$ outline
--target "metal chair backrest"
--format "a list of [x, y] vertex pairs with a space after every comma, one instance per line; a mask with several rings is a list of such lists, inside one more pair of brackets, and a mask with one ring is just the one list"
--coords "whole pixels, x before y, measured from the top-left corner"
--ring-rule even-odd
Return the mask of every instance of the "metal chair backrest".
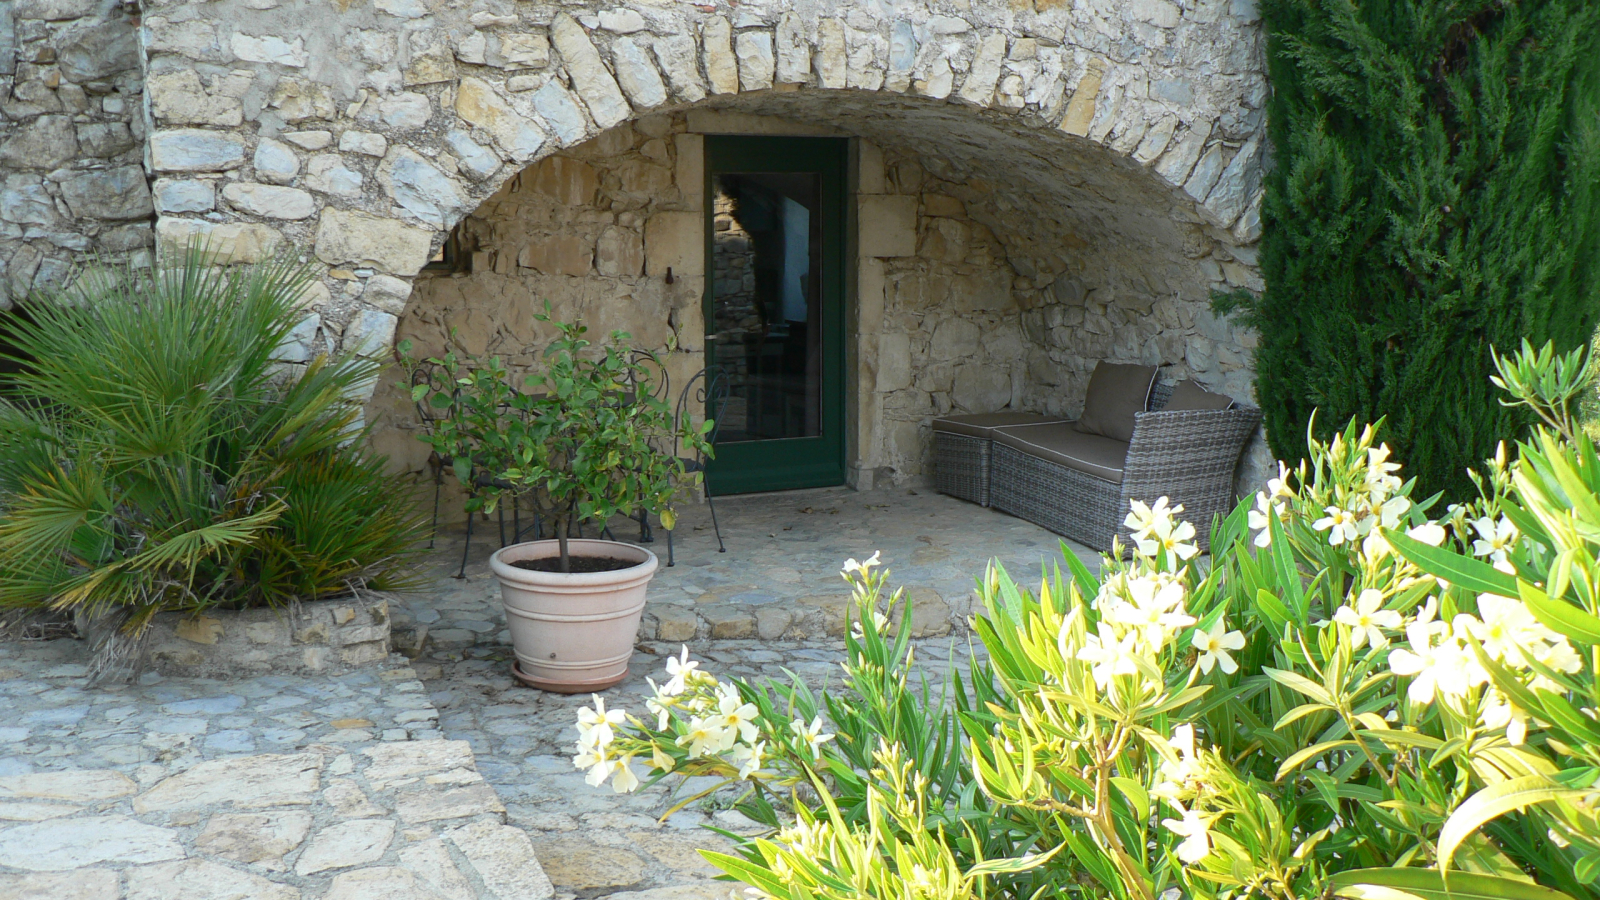
[[664, 404], [670, 403], [672, 394], [670, 384], [670, 377], [663, 359], [657, 353], [641, 350], [635, 350], [630, 353], [629, 361], [631, 366], [628, 382], [630, 391], [637, 394], [642, 382], [648, 389], [648, 394]]
[[[691, 407], [701, 409], [712, 422], [712, 427], [707, 436], [707, 442], [714, 444], [723, 420], [725, 408], [730, 398], [731, 389], [727, 373], [719, 367], [709, 367], [698, 372], [690, 378], [678, 401], [676, 413], [676, 419], [680, 422]], [[696, 462], [703, 461], [702, 454], [696, 453]]]

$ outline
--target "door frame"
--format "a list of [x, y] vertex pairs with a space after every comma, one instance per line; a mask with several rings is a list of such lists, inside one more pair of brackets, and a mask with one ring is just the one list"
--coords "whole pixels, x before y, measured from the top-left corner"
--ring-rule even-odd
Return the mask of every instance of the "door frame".
[[[851, 306], [848, 265], [851, 143], [848, 138], [709, 134], [704, 136], [704, 242], [706, 282], [701, 303], [705, 324], [715, 324], [713, 304], [715, 177], [718, 172], [816, 172], [821, 175], [822, 249], [823, 274], [820, 294], [822, 357], [820, 436], [722, 444], [705, 472], [708, 489], [716, 495], [845, 485], [850, 444], [846, 404], [849, 360], [845, 345]], [[715, 363], [715, 345], [706, 341], [707, 366]]]

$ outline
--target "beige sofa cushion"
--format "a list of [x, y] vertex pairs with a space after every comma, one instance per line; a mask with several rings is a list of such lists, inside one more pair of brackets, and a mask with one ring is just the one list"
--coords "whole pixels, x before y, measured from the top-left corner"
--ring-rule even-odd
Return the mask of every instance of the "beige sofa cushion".
[[1168, 401], [1161, 411], [1208, 410], [1226, 410], [1234, 405], [1233, 399], [1226, 395], [1207, 391], [1191, 380], [1185, 380], [1175, 385]]
[[1005, 427], [995, 430], [994, 441], [1030, 455], [1118, 484], [1122, 483], [1124, 464], [1129, 447], [1129, 443], [1100, 435], [1085, 433], [1076, 429], [1073, 422]]
[[1001, 427], [1023, 425], [1055, 423], [1066, 421], [1062, 418], [1022, 412], [999, 412], [981, 414], [940, 417], [932, 420], [933, 431], [987, 439], [992, 439], [994, 430]]
[[1148, 410], [1149, 399], [1157, 376], [1157, 368], [1148, 366], [1108, 363], [1103, 360], [1097, 363], [1086, 393], [1083, 413], [1074, 426], [1080, 433], [1103, 436], [1124, 442], [1131, 441], [1135, 423], [1134, 414]]

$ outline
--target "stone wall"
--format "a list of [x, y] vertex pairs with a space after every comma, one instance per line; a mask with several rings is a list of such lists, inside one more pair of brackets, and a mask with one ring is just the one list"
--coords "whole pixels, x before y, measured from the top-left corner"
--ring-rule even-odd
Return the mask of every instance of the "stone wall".
[[384, 663], [389, 657], [391, 633], [388, 595], [363, 594], [344, 598], [306, 602], [293, 609], [222, 610], [196, 615], [173, 612], [159, 614], [153, 619], [146, 634], [143, 667], [163, 675], [187, 677], [224, 678], [333, 672]]
[[69, 277], [75, 261], [88, 253], [110, 260], [128, 257], [145, 262], [152, 242], [150, 194], [141, 161], [145, 132], [136, 4], [89, 0], [8, 0], [0, 5], [0, 313], [33, 290], [61, 286]]
[[[1213, 229], [1207, 240], [1250, 244], [1256, 229], [1264, 81], [1250, 0], [979, 4], [912, 0], [872, 5], [774, 1], [693, 5], [507, 4], [500, 0], [398, 0], [311, 6], [268, 0], [147, 0], [142, 30], [153, 128], [149, 148], [164, 246], [205, 236], [231, 260], [256, 259], [287, 245], [310, 247], [327, 274], [312, 293], [292, 356], [332, 343], [382, 354], [389, 345], [410, 284], [448, 228], [533, 162], [661, 108], [706, 105], [788, 116], [867, 136], [882, 146], [935, 144], [961, 166], [1005, 173], [1020, 196], [1075, 222], [1083, 237], [1162, 242], [1171, 213]], [[1060, 254], [1048, 246], [1010, 248], [1035, 280], [1055, 273]], [[1087, 179], [1072, 171], [1078, 163], [1117, 170]], [[1133, 190], [1097, 193], [1098, 183], [1129, 182]]]
[[[614, 330], [628, 331], [633, 345], [661, 353], [667, 363], [669, 388], [675, 393], [704, 365], [699, 281], [681, 276], [666, 284], [664, 263], [646, 258], [646, 234], [676, 224], [675, 217], [699, 221], [699, 135], [686, 135], [683, 116], [662, 115], [624, 124], [582, 145], [544, 159], [513, 178], [461, 222], [457, 230], [460, 258], [457, 270], [423, 271], [400, 321], [396, 339], [410, 341], [419, 360], [449, 351], [473, 355], [500, 355], [516, 373], [538, 372], [542, 353], [555, 334], [554, 327], [534, 320], [548, 301], [553, 319], [582, 322], [598, 344]], [[417, 439], [419, 422], [408, 396], [399, 387], [400, 369], [394, 368], [367, 408], [375, 425], [374, 444], [403, 470], [424, 476], [428, 449]], [[695, 173], [680, 175], [680, 164]]]
[[[387, 356], [402, 315], [418, 337], [456, 314], [466, 335], [505, 336], [519, 353], [542, 342], [526, 326], [487, 321], [492, 302], [448, 297], [447, 278], [413, 301], [413, 282], [453, 225], [476, 210], [536, 195], [543, 160], [559, 154], [617, 179], [616, 189], [597, 183], [607, 216], [551, 240], [483, 249], [502, 306], [523, 303], [523, 281], [616, 320], [657, 339], [697, 335], [700, 282], [699, 199], [683, 195], [675, 172], [695, 116], [780, 118], [806, 133], [849, 134], [882, 151], [860, 174], [859, 316], [852, 324], [852, 452], [859, 484], [918, 475], [931, 414], [1009, 400], [1021, 408], [1073, 412], [1095, 357], [1155, 361], [1242, 397], [1249, 393], [1249, 338], [1204, 311], [1211, 288], [1260, 285], [1254, 266], [1263, 167], [1265, 79], [1252, 0], [1149, 0], [972, 4], [963, 0], [898, 0], [877, 4], [772, 0], [692, 4], [403, 0], [318, 5], [265, 0], [144, 0], [141, 17], [106, 0], [18, 0], [1, 8], [0, 59], [10, 69], [0, 166], [5, 182], [0, 249], [10, 286], [63, 277], [72, 251], [138, 252], [148, 241], [145, 184], [131, 165], [143, 155], [153, 187], [158, 245], [172, 251], [199, 237], [230, 261], [246, 262], [298, 247], [318, 270], [303, 320], [282, 355], [293, 362], [332, 346]], [[392, 398], [377, 397], [372, 415], [391, 413]]]

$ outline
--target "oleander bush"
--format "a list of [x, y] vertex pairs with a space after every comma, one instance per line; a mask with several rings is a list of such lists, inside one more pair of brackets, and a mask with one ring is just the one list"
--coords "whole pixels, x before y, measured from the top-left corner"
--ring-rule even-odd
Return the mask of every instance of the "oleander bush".
[[31, 317], [8, 323], [4, 343], [16, 348], [13, 370], [0, 383], [0, 608], [60, 609], [115, 624], [122, 634], [137, 635], [159, 611], [282, 605], [360, 590], [406, 587], [424, 522], [406, 494], [394, 491], [381, 459], [365, 449], [359, 390], [378, 376], [378, 362], [350, 355], [320, 356], [301, 366], [283, 363], [279, 350], [304, 314], [297, 306], [310, 275], [286, 260], [242, 268], [213, 267], [197, 248], [179, 261], [152, 271], [91, 270], [71, 290], [30, 303]]
[[1129, 510], [1135, 545], [1093, 573], [1069, 553], [1030, 590], [993, 565], [978, 583], [986, 611], [973, 622], [987, 656], [938, 686], [918, 681], [903, 602], [876, 558], [844, 567], [860, 614], [846, 640], [845, 684], [818, 697], [798, 682], [721, 681], [682, 654], [636, 716], [597, 702], [579, 715], [576, 765], [622, 792], [674, 776], [712, 776], [743, 789], [740, 809], [773, 830], [711, 860], [760, 896], [779, 898], [1328, 898], [1551, 900], [1600, 897], [1600, 726], [1595, 675], [1600, 637], [1600, 456], [1571, 413], [1595, 372], [1581, 357], [1525, 351], [1500, 363], [1499, 385], [1544, 423], [1513, 457], [1504, 447], [1477, 478], [1479, 499], [1439, 509], [1437, 498], [1418, 498], [1372, 425], [1309, 441], [1309, 458], [1212, 527], [1212, 558], [1198, 556], [1194, 526], [1162, 498]]

